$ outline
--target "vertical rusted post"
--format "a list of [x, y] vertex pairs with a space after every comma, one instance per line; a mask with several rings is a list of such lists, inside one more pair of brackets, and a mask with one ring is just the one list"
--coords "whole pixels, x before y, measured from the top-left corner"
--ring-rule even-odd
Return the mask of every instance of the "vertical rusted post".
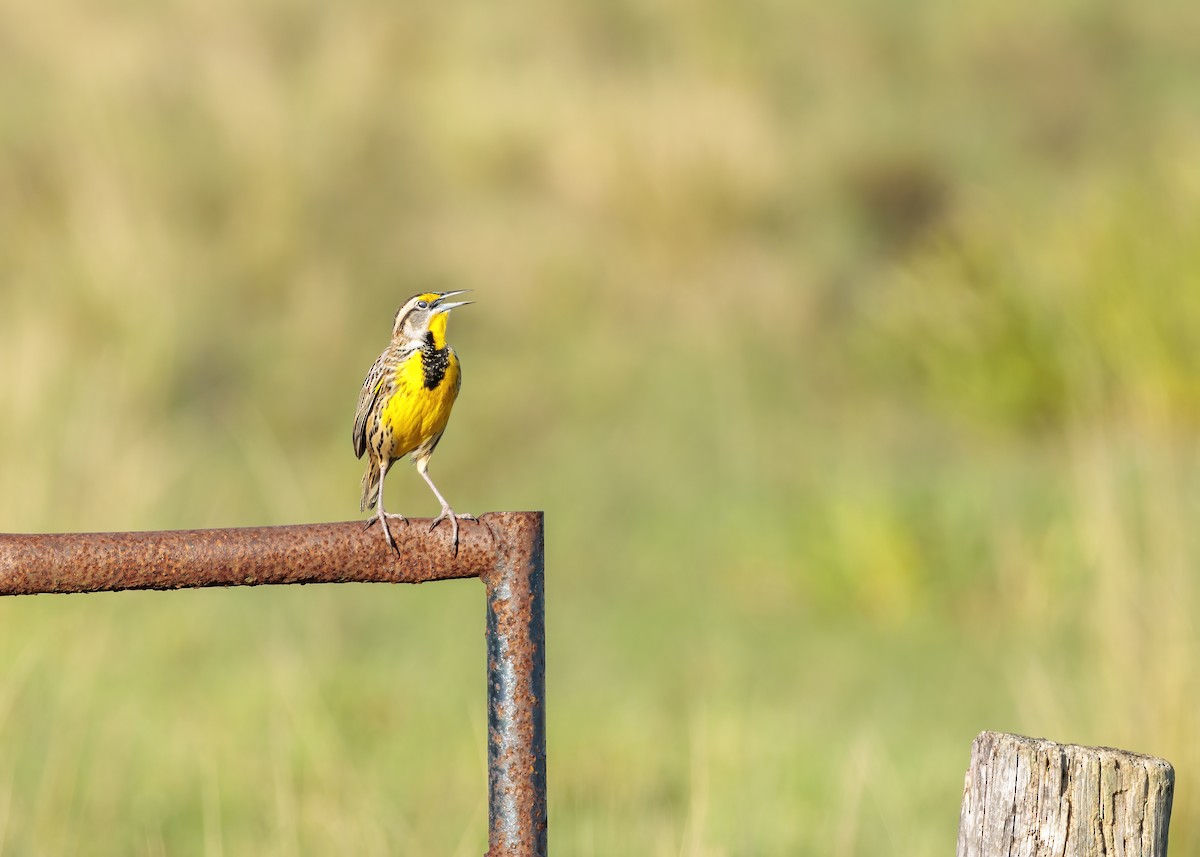
[[487, 593], [488, 759], [489, 767], [489, 848], [486, 857], [545, 857], [547, 850], [545, 695], [544, 549], [543, 514], [537, 513], [503, 513], [493, 531], [503, 535], [495, 567], [483, 575]]

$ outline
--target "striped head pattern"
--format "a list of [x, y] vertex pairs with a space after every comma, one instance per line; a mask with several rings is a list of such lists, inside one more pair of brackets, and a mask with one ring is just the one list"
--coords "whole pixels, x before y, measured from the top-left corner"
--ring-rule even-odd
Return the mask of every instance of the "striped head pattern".
[[415, 295], [398, 309], [394, 322], [393, 339], [401, 342], [427, 344], [436, 349], [445, 348], [448, 311], [472, 302], [468, 301], [451, 302], [446, 299], [465, 293], [468, 289], [440, 293], [432, 292]]

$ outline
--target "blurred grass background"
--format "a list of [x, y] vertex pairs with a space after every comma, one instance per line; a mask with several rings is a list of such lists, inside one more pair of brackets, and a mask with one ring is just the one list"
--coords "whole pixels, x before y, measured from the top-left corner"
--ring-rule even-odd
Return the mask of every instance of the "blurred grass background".
[[[458, 3], [0, 0], [0, 529], [42, 531], [213, 527], [355, 518], [360, 474], [348, 437], [361, 377], [386, 340], [394, 308], [419, 289], [474, 288], [477, 302], [450, 324], [466, 384], [432, 471], [458, 511], [547, 510], [551, 845], [565, 855], [931, 855], [951, 852], [970, 739], [987, 728], [1156, 753], [1178, 767], [1172, 851], [1200, 850], [1197, 729], [1200, 512], [1200, 113], [1200, 8], [1193, 3], [881, 2]], [[344, 587], [8, 599], [0, 603], [0, 855], [470, 855], [482, 851], [486, 824], [481, 590], [469, 582], [411, 589]], [[407, 465], [389, 480], [389, 506], [420, 516], [437, 506]]]

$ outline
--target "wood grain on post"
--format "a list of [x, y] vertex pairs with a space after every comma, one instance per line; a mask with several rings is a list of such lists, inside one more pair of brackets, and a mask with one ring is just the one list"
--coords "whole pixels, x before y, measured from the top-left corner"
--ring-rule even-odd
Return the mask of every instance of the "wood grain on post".
[[1165, 760], [1119, 750], [1068, 745], [1003, 733], [983, 732], [974, 740], [961, 809], [957, 857], [1166, 857], [1175, 771]]

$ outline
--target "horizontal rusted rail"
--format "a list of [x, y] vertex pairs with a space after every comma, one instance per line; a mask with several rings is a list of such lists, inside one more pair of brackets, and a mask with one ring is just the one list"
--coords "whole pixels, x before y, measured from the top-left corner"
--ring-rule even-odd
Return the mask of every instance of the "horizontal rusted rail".
[[431, 533], [428, 518], [390, 523], [398, 550], [389, 549], [376, 524], [366, 529], [362, 521], [266, 527], [170, 531], [62, 534], [0, 534], [0, 595], [95, 592], [134, 589], [172, 589], [217, 586], [359, 582], [419, 583], [435, 580], [480, 577], [495, 566], [497, 549], [511, 528], [523, 522], [522, 513], [494, 513], [482, 516], [478, 523], [462, 521], [457, 556], [451, 551], [449, 527], [444, 523]]
[[391, 524], [397, 550], [389, 549], [376, 525], [365, 529], [363, 521], [268, 527], [174, 531], [76, 534], [0, 534], [0, 596], [51, 593], [79, 593], [136, 589], [167, 590], [196, 587], [359, 582], [412, 583], [479, 576], [487, 589], [487, 668], [489, 787], [489, 857], [545, 857], [547, 850], [543, 513], [537, 512], [502, 512], [482, 515], [478, 522], [461, 522], [458, 552], [451, 549], [449, 528], [444, 525], [430, 532], [428, 518]]

